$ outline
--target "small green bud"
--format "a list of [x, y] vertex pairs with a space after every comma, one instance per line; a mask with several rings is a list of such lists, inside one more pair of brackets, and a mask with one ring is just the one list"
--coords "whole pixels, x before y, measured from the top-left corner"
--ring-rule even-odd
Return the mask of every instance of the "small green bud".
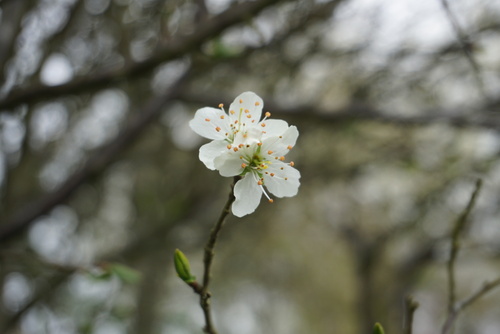
[[178, 249], [175, 250], [174, 258], [174, 262], [176, 271], [178, 275], [182, 280], [188, 284], [192, 283], [194, 282], [196, 278], [195, 277], [191, 275], [189, 262], [186, 256]]
[[381, 324], [379, 323], [375, 323], [373, 330], [373, 334], [385, 334], [384, 330]]
[[122, 281], [125, 283], [134, 284], [140, 281], [141, 277], [141, 273], [137, 271], [136, 270], [124, 265], [116, 263], [111, 263], [108, 268], [111, 273], [112, 273]]

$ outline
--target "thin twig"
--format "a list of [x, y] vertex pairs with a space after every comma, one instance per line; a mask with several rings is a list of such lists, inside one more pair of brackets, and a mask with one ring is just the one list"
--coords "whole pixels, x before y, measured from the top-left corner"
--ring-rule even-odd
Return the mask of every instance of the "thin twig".
[[458, 218], [453, 229], [451, 239], [450, 256], [447, 265], [448, 287], [448, 311], [449, 313], [453, 312], [455, 305], [456, 297], [456, 293], [455, 289], [456, 285], [455, 278], [455, 264], [456, 260], [460, 247], [459, 237], [464, 230], [466, 225], [467, 220], [475, 204], [478, 195], [482, 185], [482, 179], [477, 179], [475, 189], [466, 207]]
[[195, 281], [192, 285], [194, 291], [200, 295], [200, 305], [203, 311], [205, 319], [205, 324], [204, 331], [209, 334], [218, 334], [213, 324], [211, 313], [210, 299], [211, 295], [208, 289], [210, 283], [212, 262], [215, 254], [214, 251], [218, 236], [224, 224], [226, 218], [230, 212], [230, 208], [235, 199], [233, 191], [234, 185], [240, 177], [235, 177], [234, 181], [231, 186], [231, 190], [226, 203], [216, 223], [212, 229], [208, 240], [204, 250], [204, 266], [203, 285], [200, 287]]
[[458, 304], [452, 311], [448, 316], [443, 326], [442, 334], [446, 334], [450, 331], [452, 327], [454, 322], [458, 316], [463, 310], [471, 305], [478, 300], [487, 293], [500, 285], [500, 277], [490, 282], [485, 282], [482, 288], [481, 288], [476, 292]]
[[419, 306], [419, 303], [414, 300], [412, 296], [407, 296], [405, 300], [405, 322], [404, 333], [407, 334], [412, 334], [412, 333], [414, 314], [416, 310]]
[[472, 43], [464, 32], [459, 23], [457, 19], [453, 14], [449, 6], [448, 0], [441, 0], [441, 4], [444, 10], [460, 44], [460, 46], [467, 60], [471, 66], [474, 72], [475, 79], [477, 82], [481, 93], [486, 96], [483, 81], [481, 77], [481, 71], [479, 66], [472, 53], [473, 47]]

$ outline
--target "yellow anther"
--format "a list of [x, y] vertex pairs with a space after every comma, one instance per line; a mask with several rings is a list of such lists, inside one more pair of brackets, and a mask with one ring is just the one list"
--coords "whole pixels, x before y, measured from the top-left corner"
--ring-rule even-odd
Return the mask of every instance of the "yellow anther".
[[235, 147], [233, 148], [234, 152], [237, 152], [239, 150], [237, 149], [239, 148]]
[[244, 144], [241, 143], [237, 146], [240, 148], [244, 147]]
[[281, 139], [284, 137], [280, 136], [278, 137]]
[[242, 168], [246, 168], [247, 166], [247, 164], [246, 163], [242, 163], [241, 166]]
[[231, 149], [232, 147], [231, 143], [230, 145], [229, 143], [226, 147], [228, 148], [226, 149]]
[[257, 143], [258, 146], [262, 146], [262, 142], [258, 142], [260, 143]]
[[217, 127], [215, 128], [217, 132], [220, 132], [221, 128], [219, 127]]
[[272, 203], [275, 201], [273, 199], [269, 199], [269, 202]]
[[286, 159], [284, 158], [286, 157], [282, 156], [278, 158], [280, 159], [279, 160], [283, 161]]
[[289, 150], [290, 150], [294, 147], [292, 145], [288, 145], [287, 148]]
[[284, 180], [288, 180], [288, 177], [285, 177]]
[[249, 118], [253, 117], [249, 114], [245, 116], [248, 118]]
[[256, 103], [255, 101], [255, 106], [259, 106], [260, 104], [261, 103], [257, 101]]
[[210, 119], [209, 118], [205, 118], [205, 121], [210, 122]]
[[271, 178], [272, 177], [276, 175], [274, 173], [270, 173]]
[[223, 108], [224, 106], [225, 105], [221, 103], [217, 106], [220, 108]]
[[265, 127], [267, 125], [265, 123], [261, 123], [261, 127]]
[[230, 110], [230, 114], [234, 115], [235, 113], [235, 111], [234, 110]]
[[241, 98], [239, 101], [240, 104], [244, 102], [243, 101]]
[[267, 152], [269, 155], [273, 153], [273, 152], [274, 151], [270, 150]]
[[263, 185], [263, 183], [260, 179], [257, 183], [259, 184], [257, 185]]
[[265, 115], [266, 117], [270, 117], [271, 115], [271, 113], [270, 112], [266, 112]]
[[284, 167], [280, 167], [281, 170], [284, 170]]
[[288, 164], [293, 167], [294, 166], [294, 162], [292, 161]]
[[245, 113], [249, 113], [249, 110], [247, 109], [244, 110]]
[[225, 117], [225, 115], [221, 115], [220, 118], [220, 119], [224, 119]]

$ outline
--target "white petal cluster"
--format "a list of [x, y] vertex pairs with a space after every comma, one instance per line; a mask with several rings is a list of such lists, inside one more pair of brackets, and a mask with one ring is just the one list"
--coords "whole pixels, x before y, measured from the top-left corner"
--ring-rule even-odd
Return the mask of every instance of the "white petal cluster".
[[196, 133], [213, 141], [200, 147], [199, 158], [209, 169], [216, 170], [223, 176], [230, 177], [239, 175], [242, 177], [236, 184], [234, 188], [235, 201], [232, 206], [232, 213], [239, 217], [255, 212], [263, 193], [272, 202], [265, 189], [277, 197], [288, 197], [296, 195], [298, 191], [300, 175], [299, 171], [293, 168], [293, 162], [285, 163], [285, 156], [294, 146], [298, 137], [298, 129], [294, 126], [289, 126], [285, 121], [268, 119], [270, 113], [266, 112], [265, 117], [261, 120], [263, 105], [262, 99], [253, 92], [246, 92], [239, 95], [230, 106], [228, 114], [220, 104], [220, 109], [207, 107], [199, 109], [189, 124]]

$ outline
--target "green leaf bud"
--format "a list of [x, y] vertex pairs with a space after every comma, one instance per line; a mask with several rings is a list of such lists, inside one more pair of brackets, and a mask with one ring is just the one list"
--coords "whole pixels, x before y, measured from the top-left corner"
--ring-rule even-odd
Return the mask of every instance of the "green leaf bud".
[[381, 324], [379, 323], [375, 323], [373, 330], [373, 334], [385, 334], [384, 330]]
[[176, 271], [178, 275], [182, 280], [188, 284], [190, 284], [194, 282], [196, 278], [195, 277], [191, 275], [190, 266], [189, 262], [186, 256], [178, 249], [175, 250], [174, 259], [174, 263]]

